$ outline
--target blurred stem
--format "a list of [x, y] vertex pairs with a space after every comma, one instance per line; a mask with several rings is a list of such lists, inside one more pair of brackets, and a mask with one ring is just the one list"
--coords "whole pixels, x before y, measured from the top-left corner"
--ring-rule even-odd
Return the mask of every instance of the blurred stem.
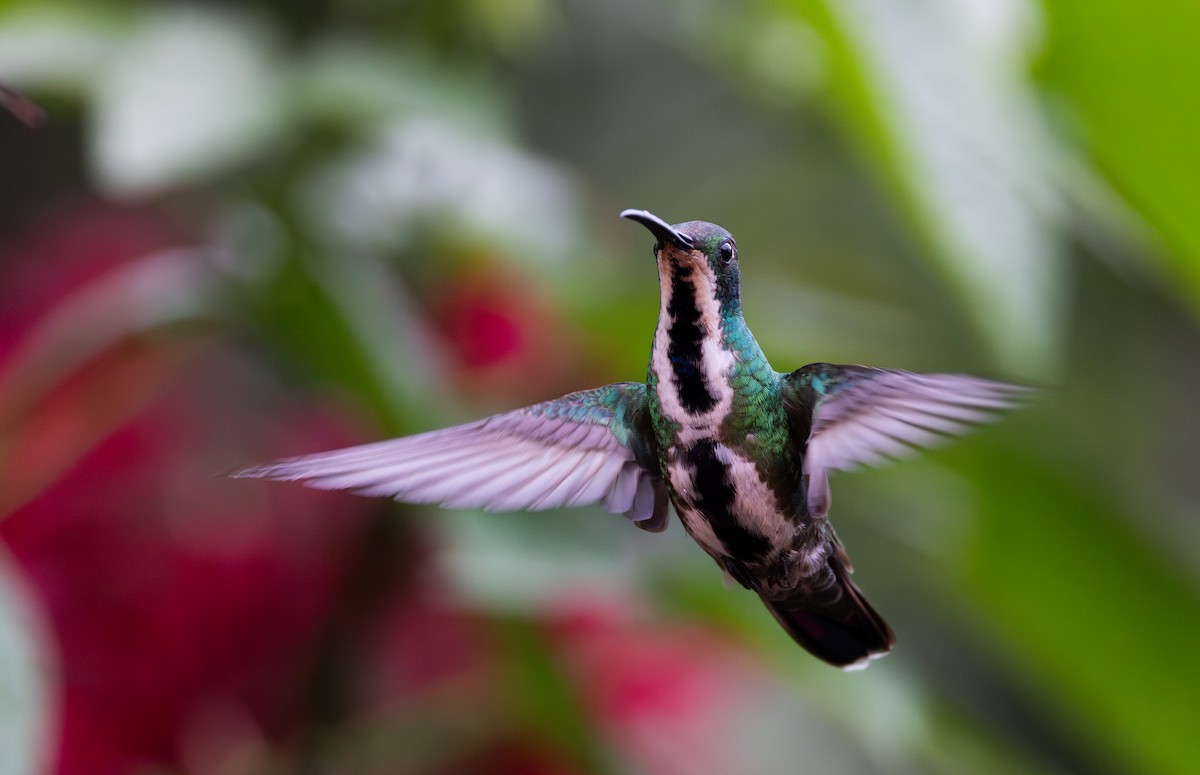
[[592, 732], [594, 725], [584, 711], [581, 697], [560, 661], [559, 654], [547, 641], [546, 635], [537, 622], [526, 619], [511, 618], [498, 621], [495, 629], [506, 664], [503, 673], [506, 679], [505, 694], [518, 727], [531, 729], [534, 736], [550, 735], [552, 741], [568, 754], [582, 772], [600, 775], [609, 770], [604, 766], [603, 747]]

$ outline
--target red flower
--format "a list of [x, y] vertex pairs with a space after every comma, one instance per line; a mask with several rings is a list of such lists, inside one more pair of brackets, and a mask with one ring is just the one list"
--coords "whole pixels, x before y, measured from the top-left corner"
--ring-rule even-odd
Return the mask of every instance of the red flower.
[[516, 268], [495, 266], [464, 271], [449, 277], [429, 307], [433, 325], [445, 336], [452, 358], [452, 374], [462, 391], [491, 397], [506, 396], [510, 402], [542, 400], [558, 389], [565, 393], [575, 375], [572, 338], [565, 323], [538, 291], [534, 282], [521, 279]]
[[277, 740], [295, 724], [320, 629], [334, 601], [345, 562], [371, 502], [285, 489], [264, 498], [259, 486], [213, 478], [212, 449], [221, 449], [222, 434], [237, 435], [232, 416], [221, 417], [202, 397], [186, 390], [163, 397], [100, 443], [73, 468], [4, 523], [0, 531], [38, 590], [57, 632], [61, 654], [64, 715], [60, 773], [127, 773], [139, 762], [176, 762], [203, 710], [217, 704], [241, 709], [265, 735]]
[[[124, 215], [89, 215], [60, 224], [52, 236], [33, 240], [8, 268], [16, 283], [3, 286], [15, 304], [4, 305], [7, 360], [0, 362], [0, 448], [5, 456], [3, 506], [16, 511], [0, 526], [0, 533], [32, 581], [51, 622], [60, 650], [62, 720], [58, 772], [94, 775], [131, 772], [146, 764], [180, 764], [202, 728], [211, 726], [212, 708], [227, 708], [249, 720], [246, 732], [276, 741], [293, 732], [308, 707], [304, 694], [320, 636], [371, 502], [296, 488], [273, 488], [214, 476], [271, 431], [270, 423], [241, 410], [233, 389], [256, 378], [192, 334], [123, 338], [82, 352], [37, 350], [46, 318], [69, 327], [46, 339], [55, 345], [89, 337], [87, 309], [72, 317], [72, 306], [94, 286], [108, 281], [161, 231]], [[309, 406], [294, 448], [332, 446], [353, 441]], [[46, 384], [44, 393], [24, 388]]]

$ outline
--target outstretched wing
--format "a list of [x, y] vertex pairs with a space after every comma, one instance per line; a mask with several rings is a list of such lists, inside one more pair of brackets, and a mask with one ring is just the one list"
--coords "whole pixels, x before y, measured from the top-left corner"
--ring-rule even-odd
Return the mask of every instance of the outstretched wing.
[[825, 516], [829, 507], [828, 475], [831, 470], [850, 470], [862, 465], [874, 465], [909, 456], [994, 419], [1002, 412], [1016, 407], [1033, 392], [1030, 388], [964, 375], [946, 374], [918, 374], [904, 371], [816, 363], [804, 367], [783, 377], [784, 399], [793, 427], [809, 426], [803, 468], [808, 482], [808, 506], [813, 516]]
[[609, 512], [624, 514], [645, 530], [660, 531], [666, 526], [668, 496], [658, 471], [657, 452], [646, 409], [645, 386], [637, 383], [617, 383], [450, 428], [345, 449], [291, 458], [235, 472], [233, 476], [304, 482], [310, 486], [392, 498], [413, 503], [435, 503], [454, 508], [481, 508], [492, 511], [538, 510], [601, 503]]

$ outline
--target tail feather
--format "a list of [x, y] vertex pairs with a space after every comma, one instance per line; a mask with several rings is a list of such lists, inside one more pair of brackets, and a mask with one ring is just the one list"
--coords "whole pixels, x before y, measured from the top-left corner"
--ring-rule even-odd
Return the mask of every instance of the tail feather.
[[815, 656], [833, 665], [846, 669], [860, 669], [866, 667], [869, 660], [883, 656], [894, 647], [895, 637], [885, 620], [878, 614], [848, 577], [847, 569], [835, 556], [829, 563], [836, 579], [827, 600], [806, 599], [782, 602], [761, 598], [779, 623], [798, 643]]

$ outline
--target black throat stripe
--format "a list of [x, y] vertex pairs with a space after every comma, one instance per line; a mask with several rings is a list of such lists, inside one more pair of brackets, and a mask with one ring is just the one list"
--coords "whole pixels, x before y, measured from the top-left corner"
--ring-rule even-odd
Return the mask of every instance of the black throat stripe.
[[672, 366], [673, 380], [681, 406], [691, 414], [701, 414], [710, 411], [716, 404], [716, 399], [709, 390], [701, 368], [703, 335], [700, 324], [700, 313], [696, 303], [694, 286], [689, 280], [693, 270], [683, 267], [676, 267], [671, 279], [671, 296], [668, 308], [672, 321], [668, 332], [669, 340], [667, 353]]
[[770, 548], [769, 540], [759, 532], [749, 530], [738, 521], [733, 513], [734, 502], [736, 497], [736, 485], [729, 476], [729, 468], [717, 458], [715, 441], [705, 440], [694, 444], [684, 452], [684, 459], [693, 470], [694, 506], [707, 521], [715, 534], [730, 555], [744, 562], [760, 561], [766, 557]]

